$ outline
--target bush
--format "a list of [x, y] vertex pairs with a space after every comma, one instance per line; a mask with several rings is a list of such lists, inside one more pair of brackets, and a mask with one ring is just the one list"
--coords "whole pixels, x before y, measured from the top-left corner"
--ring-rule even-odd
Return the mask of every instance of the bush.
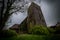
[[34, 35], [24, 34], [20, 34], [22, 35], [18, 35], [17, 37], [5, 38], [0, 38], [0, 40], [48, 40], [50, 38], [48, 36], [42, 35]]
[[55, 34], [60, 34], [60, 26], [56, 26], [55, 31], [56, 29]]
[[17, 33], [15, 31], [11, 30], [3, 30], [5, 31], [0, 31], [0, 37], [10, 37], [17, 36]]
[[56, 26], [55, 29], [56, 30], [60, 30], [60, 26]]
[[47, 27], [42, 25], [35, 25], [35, 26], [30, 28], [30, 32], [33, 34], [42, 35], [49, 35], [50, 34]]
[[53, 28], [48, 28], [48, 29], [50, 33], [50, 34], [54, 34], [56, 30]]

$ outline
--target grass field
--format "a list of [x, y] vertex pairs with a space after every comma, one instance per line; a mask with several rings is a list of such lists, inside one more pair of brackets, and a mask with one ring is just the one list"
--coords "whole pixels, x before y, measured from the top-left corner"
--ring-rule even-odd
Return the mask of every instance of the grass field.
[[0, 38], [0, 40], [60, 40], [60, 36], [56, 37], [58, 36], [52, 36], [40, 35], [34, 35], [26, 34], [22, 34], [15, 37], [7, 38]]

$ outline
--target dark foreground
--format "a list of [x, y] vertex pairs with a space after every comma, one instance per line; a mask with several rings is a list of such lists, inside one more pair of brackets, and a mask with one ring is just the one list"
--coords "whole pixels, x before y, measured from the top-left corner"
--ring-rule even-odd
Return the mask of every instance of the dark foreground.
[[14, 37], [6, 38], [0, 38], [0, 40], [60, 40], [60, 35], [55, 35], [53, 36], [49, 35], [51, 36], [41, 35], [34, 35], [26, 34], [22, 34]]

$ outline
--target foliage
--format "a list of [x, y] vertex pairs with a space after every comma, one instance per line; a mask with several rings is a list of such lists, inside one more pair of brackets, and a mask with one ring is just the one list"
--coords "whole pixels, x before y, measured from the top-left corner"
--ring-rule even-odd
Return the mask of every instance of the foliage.
[[32, 35], [24, 34], [20, 34], [22, 35], [18, 35], [17, 37], [5, 38], [2, 39], [1, 37], [1, 40], [46, 40], [47, 38], [47, 36], [43, 35]]
[[35, 25], [35, 26], [30, 28], [30, 32], [33, 34], [42, 35], [49, 35], [50, 34], [47, 27], [42, 25]]
[[55, 33], [56, 34], [60, 34], [60, 26], [58, 26], [54, 29], [56, 30]]
[[52, 36], [40, 35], [32, 35], [26, 34], [22, 34], [15, 37], [5, 38], [0, 38], [0, 40], [60, 40], [60, 34], [59, 36], [57, 35]]
[[0, 31], [0, 37], [10, 37], [17, 36], [17, 33], [15, 31], [11, 30], [2, 30], [4, 31]]
[[27, 19], [26, 19], [18, 26], [20, 27], [20, 31], [25, 32], [23, 31], [27, 31], [27, 21], [26, 23]]
[[59, 30], [60, 30], [60, 26], [58, 26], [54, 29]]
[[54, 34], [55, 31], [57, 31], [53, 28], [48, 28], [48, 29], [50, 33], [50, 34]]

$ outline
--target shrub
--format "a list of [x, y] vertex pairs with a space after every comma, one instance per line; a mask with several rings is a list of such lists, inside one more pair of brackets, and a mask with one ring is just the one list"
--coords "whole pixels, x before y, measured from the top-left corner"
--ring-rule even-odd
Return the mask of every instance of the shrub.
[[60, 26], [56, 26], [55, 31], [56, 29], [55, 34], [60, 34]]
[[35, 25], [35, 26], [30, 28], [30, 32], [33, 34], [42, 35], [49, 35], [49, 32], [47, 27], [42, 25]]
[[60, 30], [60, 26], [56, 26], [55, 29], [56, 30]]
[[0, 37], [10, 37], [17, 36], [17, 33], [15, 31], [11, 30], [3, 30], [5, 31], [0, 31]]
[[55, 33], [53, 32], [57, 31], [53, 28], [48, 28], [49, 32], [53, 34]]

